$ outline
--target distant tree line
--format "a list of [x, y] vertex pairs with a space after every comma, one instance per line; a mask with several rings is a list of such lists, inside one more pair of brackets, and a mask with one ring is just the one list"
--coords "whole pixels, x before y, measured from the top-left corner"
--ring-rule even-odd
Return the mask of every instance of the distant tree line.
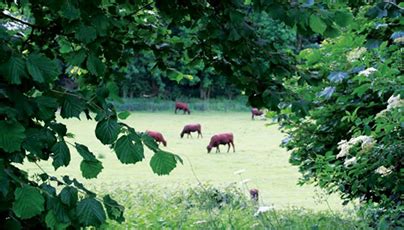
[[[124, 72], [126, 73], [123, 80], [118, 81], [119, 95], [124, 98], [149, 98], [154, 97], [163, 99], [174, 100], [178, 98], [197, 98], [205, 100], [212, 98], [219, 98], [232, 99], [244, 93], [233, 83], [235, 82], [216, 72], [213, 68], [208, 66], [199, 60], [194, 60], [184, 56], [181, 61], [173, 64], [176, 68], [170, 72], [159, 68], [157, 58], [153, 51], [144, 51], [133, 55], [134, 56]], [[254, 18], [256, 24], [260, 26], [259, 32], [264, 39], [256, 42], [261, 43], [273, 43], [276, 48], [295, 52], [301, 45], [297, 46], [296, 35], [291, 28], [289, 28], [279, 21], [271, 18], [265, 13], [255, 13]], [[184, 43], [191, 39], [193, 31], [186, 28], [170, 28], [167, 25], [167, 29], [173, 38]], [[162, 43], [158, 49], [166, 49], [169, 45]], [[179, 80], [177, 80], [177, 75], [181, 75]], [[306, 43], [313, 43], [305, 39]]]

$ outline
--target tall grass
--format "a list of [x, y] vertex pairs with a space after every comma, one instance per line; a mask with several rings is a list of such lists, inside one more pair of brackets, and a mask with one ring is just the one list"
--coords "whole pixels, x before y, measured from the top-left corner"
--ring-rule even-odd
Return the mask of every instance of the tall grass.
[[[244, 97], [239, 97], [233, 100], [223, 99], [216, 99], [204, 100], [193, 98], [186, 99], [180, 100], [189, 104], [191, 111], [247, 111], [250, 109], [246, 104], [248, 99]], [[122, 99], [122, 103], [115, 103], [118, 110], [137, 111], [173, 111], [175, 107], [175, 101], [166, 100], [155, 98], [134, 98], [132, 99]]]
[[113, 192], [113, 196], [122, 203], [126, 207], [125, 214], [126, 221], [122, 224], [111, 221], [102, 227], [105, 229], [300, 229], [325, 229], [329, 230], [344, 229], [368, 229], [367, 225], [356, 219], [351, 214], [329, 211], [315, 212], [304, 209], [293, 208], [278, 210], [271, 207], [261, 207], [262, 212], [258, 211], [260, 205], [256, 202], [251, 200], [240, 190], [234, 186], [219, 189], [206, 185], [202, 187], [190, 188], [181, 191], [171, 192], [166, 192], [154, 187], [138, 189], [134, 188], [121, 189]]

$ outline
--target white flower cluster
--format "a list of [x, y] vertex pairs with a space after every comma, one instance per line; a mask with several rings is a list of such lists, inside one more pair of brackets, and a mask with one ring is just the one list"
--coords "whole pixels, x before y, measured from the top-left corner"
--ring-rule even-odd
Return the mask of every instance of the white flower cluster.
[[394, 108], [404, 107], [404, 100], [400, 98], [400, 95], [395, 96], [393, 95], [388, 99], [387, 104], [388, 102], [387, 108], [379, 112], [376, 116], [377, 117], [378, 117], [389, 111]]
[[369, 68], [368, 68], [359, 72], [358, 75], [362, 75], [366, 77], [367, 77], [373, 73], [377, 71], [378, 70], [372, 67], [371, 67]]
[[388, 99], [387, 103], [388, 102], [387, 110], [390, 110], [397, 107], [404, 106], [404, 100], [400, 99], [400, 95], [395, 96], [393, 95]]
[[350, 62], [352, 62], [360, 58], [367, 50], [365, 47], [359, 47], [355, 49], [354, 49], [347, 54], [347, 60]]
[[350, 148], [354, 145], [359, 144], [357, 143], [362, 143], [361, 146], [362, 149], [365, 150], [370, 148], [374, 145], [374, 141], [372, 137], [366, 136], [357, 136], [359, 137], [351, 138], [348, 142], [347, 140], [343, 140], [338, 143], [338, 148], [340, 151], [338, 155], [336, 157], [337, 159], [343, 157], [347, 156], [349, 153]]
[[347, 159], [344, 161], [344, 166], [347, 167], [348, 167], [357, 163], [357, 161], [356, 157], [351, 157], [353, 158]]
[[[355, 145], [361, 143], [361, 149], [364, 150], [368, 150], [374, 146], [375, 142], [372, 137], [363, 135], [353, 138], [351, 138], [348, 142], [347, 140], [343, 140], [338, 143], [338, 149], [341, 151], [337, 154], [336, 159], [348, 156], [349, 154], [349, 150]], [[357, 163], [357, 158], [355, 157], [351, 157], [353, 158], [345, 159], [344, 164], [345, 167], [348, 167]]]
[[393, 166], [392, 166], [388, 168], [385, 167], [385, 166], [381, 166], [375, 170], [375, 172], [382, 175], [382, 176], [386, 176], [392, 173]]

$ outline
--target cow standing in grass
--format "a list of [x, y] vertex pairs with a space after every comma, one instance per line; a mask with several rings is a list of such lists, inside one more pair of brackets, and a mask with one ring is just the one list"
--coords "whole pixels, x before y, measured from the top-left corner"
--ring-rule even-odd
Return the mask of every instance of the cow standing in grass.
[[167, 146], [167, 143], [163, 136], [160, 132], [155, 131], [151, 131], [147, 130], [146, 133], [151, 137], [159, 144], [159, 143], [163, 143], [164, 146]]
[[233, 152], [235, 152], [234, 140], [233, 135], [232, 133], [223, 133], [221, 134], [217, 134], [211, 137], [211, 139], [209, 145], [208, 144], [207, 149], [208, 153], [210, 153], [212, 148], [215, 147], [216, 147], [216, 153], [219, 152], [220, 152], [219, 145], [228, 145], [228, 149], [227, 152], [229, 152], [231, 145], [233, 148]]
[[199, 124], [189, 124], [185, 126], [184, 127], [180, 135], [181, 138], [183, 138], [184, 134], [187, 134], [187, 137], [191, 136], [192, 138], [191, 132], [198, 132], [198, 136], [197, 137], [201, 136], [202, 139], [201, 125]]
[[175, 105], [175, 113], [177, 113], [177, 110], [183, 110], [185, 115], [185, 113], [186, 113], [190, 114], [191, 112], [190, 113], [189, 107], [187, 103], [180, 102], [176, 102]]
[[251, 110], [252, 116], [253, 121], [254, 119], [254, 117], [257, 116], [262, 116], [263, 115], [263, 111], [260, 110], [256, 108], [252, 108]]

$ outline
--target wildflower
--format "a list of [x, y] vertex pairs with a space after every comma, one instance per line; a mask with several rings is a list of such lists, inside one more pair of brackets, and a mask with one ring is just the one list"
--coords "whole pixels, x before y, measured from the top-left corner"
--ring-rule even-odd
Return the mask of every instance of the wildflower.
[[346, 167], [348, 167], [357, 163], [357, 161], [356, 157], [351, 157], [353, 158], [347, 159], [345, 160], [344, 165]]
[[259, 207], [257, 211], [254, 215], [254, 216], [258, 216], [260, 214], [267, 212], [272, 208], [268, 206], [262, 206], [260, 207]]
[[368, 68], [362, 71], [360, 71], [358, 75], [363, 75], [367, 77], [372, 74], [372, 73], [377, 71], [378, 70], [372, 67], [371, 67], [369, 68]]
[[233, 173], [236, 175], [239, 175], [245, 172], [245, 169], [240, 169], [242, 170], [239, 170]]
[[382, 176], [386, 176], [392, 173], [392, 171], [393, 167], [386, 168], [385, 166], [381, 166], [375, 170], [375, 172], [382, 175]]

